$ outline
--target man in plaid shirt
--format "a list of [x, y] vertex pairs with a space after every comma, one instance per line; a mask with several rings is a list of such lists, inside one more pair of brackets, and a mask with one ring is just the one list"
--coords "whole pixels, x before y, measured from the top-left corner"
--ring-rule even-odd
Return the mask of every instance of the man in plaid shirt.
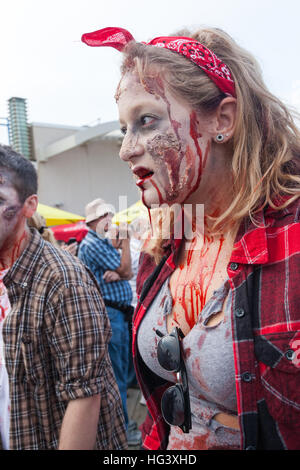
[[112, 331], [112, 337], [108, 347], [116, 379], [120, 392], [122, 400], [126, 426], [128, 426], [127, 399], [127, 378], [129, 355], [129, 336], [128, 325], [126, 321], [126, 314], [131, 309], [132, 291], [128, 279], [132, 278], [131, 261], [129, 239], [124, 237], [119, 245], [122, 250], [122, 256], [106, 236], [109, 230], [114, 212], [114, 208], [101, 199], [96, 199], [88, 204], [85, 209], [86, 215], [86, 222], [89, 228], [89, 232], [81, 243], [79, 249], [78, 256], [93, 273], [99, 284], [107, 310], [111, 325]]
[[124, 419], [120, 397], [113, 373], [107, 347], [111, 335], [111, 331], [105, 308], [97, 283], [92, 274], [87, 271], [81, 262], [68, 253], [55, 248], [49, 243], [44, 241], [36, 230], [28, 228], [27, 221], [37, 209], [37, 175], [32, 164], [8, 147], [0, 146], [0, 270], [6, 271], [3, 280], [12, 306], [3, 323], [3, 337], [5, 348], [5, 363], [9, 379], [9, 390], [11, 406], [10, 433], [10, 450], [65, 449], [127, 449]]

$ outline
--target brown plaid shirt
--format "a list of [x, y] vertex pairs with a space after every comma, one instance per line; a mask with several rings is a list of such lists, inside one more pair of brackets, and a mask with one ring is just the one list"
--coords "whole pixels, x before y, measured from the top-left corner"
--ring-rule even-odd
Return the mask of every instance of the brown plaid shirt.
[[107, 345], [111, 336], [111, 329], [99, 289], [95, 280], [78, 260], [62, 250], [58, 250], [41, 238], [35, 229], [28, 246], [4, 278], [12, 308], [3, 325], [3, 337], [5, 345], [5, 358], [10, 384], [11, 410], [10, 441], [10, 449], [57, 449], [62, 421], [69, 400], [87, 397], [97, 394], [101, 394], [101, 403], [96, 449], [126, 449], [127, 445], [121, 400], [108, 354]]

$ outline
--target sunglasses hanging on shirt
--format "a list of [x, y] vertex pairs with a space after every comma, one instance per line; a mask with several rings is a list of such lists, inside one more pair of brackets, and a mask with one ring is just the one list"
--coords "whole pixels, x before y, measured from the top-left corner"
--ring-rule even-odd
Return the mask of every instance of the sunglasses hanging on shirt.
[[156, 334], [161, 338], [158, 343], [157, 350], [157, 355], [158, 361], [161, 367], [170, 372], [175, 372], [177, 375], [177, 383], [173, 386], [169, 387], [164, 393], [161, 400], [161, 409], [164, 420], [170, 425], [179, 426], [184, 433], [188, 433], [191, 428], [191, 417], [189, 393], [187, 374], [183, 357], [181, 341], [184, 336], [180, 328], [176, 327], [168, 335], [164, 335], [157, 329]]

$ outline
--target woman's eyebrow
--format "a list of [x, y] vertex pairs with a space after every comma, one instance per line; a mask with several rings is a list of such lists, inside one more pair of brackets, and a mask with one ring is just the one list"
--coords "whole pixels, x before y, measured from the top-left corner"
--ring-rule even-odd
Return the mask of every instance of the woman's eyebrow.
[[[145, 99], [145, 102], [137, 104], [132, 106], [128, 112], [126, 112], [126, 117], [130, 120], [136, 120], [137, 118], [142, 113], [162, 113], [162, 111], [161, 107], [156, 106], [156, 104], [152, 102], [147, 102]], [[126, 121], [121, 115], [120, 118], [120, 123], [125, 123]]]
[[[144, 104], [138, 104], [140, 105], [133, 106], [128, 112], [127, 118], [130, 120], [135, 120], [139, 114], [140, 114], [144, 107]], [[124, 124], [126, 121], [124, 118], [120, 117], [120, 124]]]

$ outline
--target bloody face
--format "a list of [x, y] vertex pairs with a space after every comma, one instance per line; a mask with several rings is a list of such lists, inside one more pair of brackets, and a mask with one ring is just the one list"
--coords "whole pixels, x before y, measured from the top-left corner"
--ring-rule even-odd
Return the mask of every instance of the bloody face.
[[128, 162], [136, 180], [137, 185], [141, 191], [144, 204], [149, 208], [155, 204], [167, 204], [191, 202], [199, 187], [210, 147], [211, 135], [209, 131], [209, 123], [198, 115], [188, 104], [173, 95], [160, 77], [145, 78], [142, 83], [135, 72], [128, 73], [121, 79], [117, 96], [121, 128], [124, 134], [124, 138], [120, 153], [121, 159]]
[[23, 204], [20, 203], [19, 197], [17, 192], [12, 185], [8, 173], [0, 169], [0, 253], [10, 246], [15, 237], [19, 225], [22, 219], [22, 214]]

